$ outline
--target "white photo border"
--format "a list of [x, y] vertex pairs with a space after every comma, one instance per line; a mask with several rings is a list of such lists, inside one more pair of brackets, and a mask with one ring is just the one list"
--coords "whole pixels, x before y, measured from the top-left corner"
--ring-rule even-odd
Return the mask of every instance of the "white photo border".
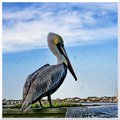
[[[2, 119], [2, 4], [4, 2], [117, 2], [118, 4], [118, 98], [120, 98], [120, 80], [119, 82], [120, 78], [120, 56], [119, 58], [120, 52], [120, 35], [119, 37], [120, 33], [120, 1], [118, 0], [96, 0], [98, 1], [94, 0], [59, 0], [61, 1], [57, 0], [2, 0], [0, 3], [0, 119]], [[43, 120], [43, 118], [3, 118], [5, 120], [20, 120], [24, 119], [25, 120], [41, 120], [39, 119]], [[109, 118], [112, 120], [115, 120], [120, 119], [120, 99], [118, 99], [118, 118], [111, 118], [113, 119]], [[46, 120], [56, 120], [59, 118], [46, 118]], [[83, 118], [74, 118], [74, 120], [79, 120], [77, 119], [84, 120], [84, 118]], [[97, 120], [102, 120], [102, 118], [97, 118]], [[58, 119], [60, 120], [65, 119], [63, 118]], [[108, 120], [108, 118], [107, 118], [103, 120]], [[92, 118], [90, 119], [92, 120], [92, 119], [95, 120], [95, 117], [94, 119]], [[71, 118], [66, 118], [68, 120]]]

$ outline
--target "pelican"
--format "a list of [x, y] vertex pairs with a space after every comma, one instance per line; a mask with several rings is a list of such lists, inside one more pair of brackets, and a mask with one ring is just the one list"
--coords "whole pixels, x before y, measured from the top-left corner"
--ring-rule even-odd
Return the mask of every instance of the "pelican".
[[37, 70], [33, 73], [28, 76], [23, 88], [23, 103], [21, 109], [24, 111], [28, 110], [28, 107], [30, 110], [30, 106], [34, 103], [38, 101], [39, 101], [42, 108], [41, 99], [47, 95], [50, 106], [51, 107], [53, 107], [51, 100], [51, 94], [53, 94], [60, 86], [63, 82], [66, 76], [67, 72], [67, 67], [73, 76], [76, 81], [77, 79], [77, 78], [75, 74], [69, 59], [64, 47], [64, 43], [62, 37], [59, 35], [55, 33], [49, 33], [47, 37], [48, 46], [52, 52], [57, 58], [57, 64], [55, 65], [51, 65], [47, 64], [43, 66]]

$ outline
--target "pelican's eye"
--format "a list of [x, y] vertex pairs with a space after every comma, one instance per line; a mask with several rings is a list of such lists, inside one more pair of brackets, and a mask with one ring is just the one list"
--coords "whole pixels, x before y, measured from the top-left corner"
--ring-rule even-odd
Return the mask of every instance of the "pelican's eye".
[[64, 45], [62, 41], [58, 44], [60, 44], [60, 46], [64, 47]]

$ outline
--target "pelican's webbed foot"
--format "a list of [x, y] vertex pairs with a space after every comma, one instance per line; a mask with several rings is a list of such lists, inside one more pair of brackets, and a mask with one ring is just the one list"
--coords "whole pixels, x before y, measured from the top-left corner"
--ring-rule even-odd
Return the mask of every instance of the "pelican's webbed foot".
[[54, 108], [55, 107], [51, 104], [50, 103], [50, 108]]

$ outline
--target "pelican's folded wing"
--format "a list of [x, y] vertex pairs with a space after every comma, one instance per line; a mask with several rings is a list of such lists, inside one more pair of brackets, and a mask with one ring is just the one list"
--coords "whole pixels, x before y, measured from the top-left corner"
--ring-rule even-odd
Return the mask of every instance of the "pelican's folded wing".
[[29, 89], [31, 85], [37, 77], [38, 75], [39, 74], [51, 65], [47, 64], [46, 64], [40, 68], [33, 73], [28, 76], [23, 88], [23, 103], [24, 101], [26, 96], [27, 96]]
[[61, 65], [53, 65], [48, 67], [39, 74], [37, 76], [33, 82], [32, 83], [30, 87], [27, 95], [26, 96], [21, 108], [23, 111], [27, 109], [29, 105], [37, 101], [43, 97], [44, 97], [48, 94], [47, 93], [53, 89], [55, 89], [55, 88], [58, 84], [62, 77], [63, 73], [62, 66], [64, 65], [59, 64]]

